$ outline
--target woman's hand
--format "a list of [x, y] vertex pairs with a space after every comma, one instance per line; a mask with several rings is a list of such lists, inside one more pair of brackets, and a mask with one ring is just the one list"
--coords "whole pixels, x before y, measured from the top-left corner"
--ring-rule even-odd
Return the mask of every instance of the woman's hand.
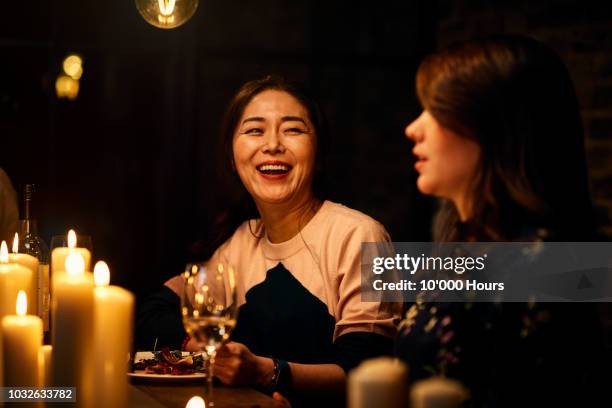
[[253, 385], [263, 387], [267, 387], [270, 383], [272, 379], [274, 370], [274, 362], [269, 358], [261, 357], [254, 354], [243, 344], [235, 342], [229, 342], [219, 349], [216, 355], [214, 367], [214, 374], [223, 383], [227, 385]]

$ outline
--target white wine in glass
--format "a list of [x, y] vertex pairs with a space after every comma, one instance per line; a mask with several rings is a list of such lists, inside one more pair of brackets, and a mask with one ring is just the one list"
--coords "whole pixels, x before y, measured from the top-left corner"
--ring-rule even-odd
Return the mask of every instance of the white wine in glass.
[[200, 350], [205, 352], [207, 359], [207, 384], [212, 384], [214, 358], [218, 349], [228, 340], [230, 334], [236, 323], [238, 309], [236, 295], [236, 280], [234, 268], [225, 264], [209, 265], [202, 263], [189, 263], [186, 268], [184, 275], [184, 287], [181, 300], [183, 324], [188, 334], [194, 338]]

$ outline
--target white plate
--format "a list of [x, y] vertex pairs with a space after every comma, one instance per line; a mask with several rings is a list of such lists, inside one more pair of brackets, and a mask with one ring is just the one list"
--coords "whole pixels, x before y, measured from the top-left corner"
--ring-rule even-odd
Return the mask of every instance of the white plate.
[[198, 373], [182, 375], [157, 374], [153, 374], [141, 372], [134, 372], [132, 373], [127, 373], [128, 377], [132, 378], [152, 381], [173, 382], [187, 382], [192, 381], [201, 380], [206, 378], [206, 374], [202, 373]]
[[[206, 378], [206, 373], [197, 373], [181, 375], [162, 374], [146, 373], [143, 371], [127, 372], [128, 377], [132, 378], [152, 381], [175, 382], [186, 382], [200, 380]], [[154, 352], [137, 352], [133, 361], [136, 363], [143, 360], [154, 358]], [[190, 352], [183, 352], [183, 356], [188, 356]]]

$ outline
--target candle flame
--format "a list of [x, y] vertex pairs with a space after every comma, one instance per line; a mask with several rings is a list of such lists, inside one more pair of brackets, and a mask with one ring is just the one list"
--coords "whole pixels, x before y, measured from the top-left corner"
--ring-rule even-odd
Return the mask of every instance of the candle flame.
[[8, 249], [6, 242], [4, 239], [0, 245], [0, 263], [7, 263], [9, 262]]
[[185, 408], [205, 408], [206, 406], [205, 402], [201, 397], [197, 396], [193, 396], [187, 403]]
[[68, 247], [71, 248], [75, 248], [77, 243], [77, 239], [75, 231], [72, 229], [70, 230], [69, 230], [67, 239]]
[[18, 253], [19, 243], [19, 238], [18, 233], [15, 233], [15, 234], [12, 247], [12, 251], [14, 254]]
[[99, 287], [108, 286], [110, 282], [110, 271], [108, 265], [103, 261], [98, 261], [94, 268], [94, 281], [96, 286]]
[[66, 273], [71, 276], [75, 276], [82, 275], [85, 270], [85, 262], [81, 254], [77, 253], [72, 253], [65, 259], [65, 265]]
[[24, 316], [27, 312], [27, 297], [26, 293], [22, 290], [21, 289], [18, 293], [16, 304], [16, 312], [18, 316]]

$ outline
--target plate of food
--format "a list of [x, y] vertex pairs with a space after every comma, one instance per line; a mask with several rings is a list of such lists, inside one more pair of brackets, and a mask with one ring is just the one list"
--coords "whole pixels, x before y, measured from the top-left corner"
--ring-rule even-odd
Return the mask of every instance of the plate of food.
[[200, 380], [206, 378], [206, 371], [205, 362], [202, 353], [192, 353], [177, 351], [171, 351], [167, 348], [164, 348], [159, 351], [149, 352], [137, 352], [134, 358], [133, 367], [133, 371], [127, 373], [129, 378], [154, 381], [175, 381], [179, 382]]

